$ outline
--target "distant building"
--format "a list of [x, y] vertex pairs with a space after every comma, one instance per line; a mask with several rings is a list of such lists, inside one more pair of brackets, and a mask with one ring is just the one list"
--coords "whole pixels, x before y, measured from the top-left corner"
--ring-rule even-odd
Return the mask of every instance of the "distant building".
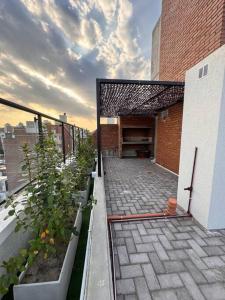
[[29, 133], [38, 133], [38, 126], [37, 122], [31, 121], [26, 121], [26, 132]]
[[152, 35], [152, 45], [151, 64], [151, 80], [159, 80], [159, 76], [160, 58], [160, 44], [161, 26], [161, 18], [159, 18], [153, 30]]
[[117, 119], [115, 118], [107, 118], [107, 124], [116, 124], [117, 123]]
[[64, 122], [67, 122], [67, 116], [65, 112], [63, 115], [59, 115], [59, 119]]

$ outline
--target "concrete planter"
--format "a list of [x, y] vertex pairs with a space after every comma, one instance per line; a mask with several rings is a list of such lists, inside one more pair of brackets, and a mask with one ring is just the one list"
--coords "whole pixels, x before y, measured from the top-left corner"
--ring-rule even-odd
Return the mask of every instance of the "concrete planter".
[[[73, 265], [77, 247], [79, 236], [72, 235], [72, 237], [69, 243], [66, 253], [61, 272], [57, 281], [53, 281], [37, 283], [23, 284], [15, 285], [13, 288], [14, 300], [49, 300], [62, 300], [66, 299], [69, 284]], [[74, 224], [76, 227], [78, 232], [80, 232], [82, 221], [82, 211], [81, 205], [77, 213], [76, 219]], [[19, 280], [20, 280], [20, 283], [25, 275], [26, 270], [25, 272], [21, 273]]]

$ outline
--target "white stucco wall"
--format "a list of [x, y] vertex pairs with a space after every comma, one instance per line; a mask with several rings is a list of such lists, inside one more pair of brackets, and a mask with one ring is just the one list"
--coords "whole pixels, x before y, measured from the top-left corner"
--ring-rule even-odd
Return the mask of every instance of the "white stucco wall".
[[[186, 210], [188, 206], [189, 196], [189, 192], [183, 190], [190, 185], [195, 147], [198, 147], [198, 151], [195, 172], [191, 208], [192, 215], [205, 227], [209, 229], [214, 229], [225, 228], [225, 131], [225, 46], [223, 46], [192, 68], [186, 73], [182, 132], [180, 166], [179, 172], [178, 193], [178, 203]], [[199, 69], [208, 63], [208, 74], [199, 79]]]

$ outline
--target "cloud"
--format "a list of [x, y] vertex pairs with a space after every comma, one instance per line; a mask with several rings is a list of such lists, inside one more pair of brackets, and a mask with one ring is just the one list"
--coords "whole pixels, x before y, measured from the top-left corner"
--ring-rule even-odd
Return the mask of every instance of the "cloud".
[[26, 105], [38, 105], [60, 112], [65, 111], [79, 118], [88, 119], [95, 118], [95, 77], [114, 77], [139, 79], [150, 78], [150, 62], [143, 57], [139, 42], [138, 30], [134, 25], [134, 8], [132, 2], [128, 0], [15, 0], [0, 0], [0, 94]]

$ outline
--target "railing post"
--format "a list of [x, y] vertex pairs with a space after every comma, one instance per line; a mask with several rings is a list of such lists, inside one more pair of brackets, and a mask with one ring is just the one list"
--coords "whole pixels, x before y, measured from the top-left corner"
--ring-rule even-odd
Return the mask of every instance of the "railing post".
[[100, 83], [98, 79], [96, 81], [96, 98], [97, 116], [97, 149], [98, 167], [98, 177], [101, 177], [101, 134], [100, 115]]
[[73, 129], [75, 129], [73, 125], [72, 128], [72, 144], [73, 142], [72, 146], [73, 150], [73, 154], [75, 154], [75, 130]]
[[82, 127], [81, 131], [82, 129], [81, 134], [82, 138], [82, 142], [83, 144], [84, 136], [84, 129]]
[[63, 156], [63, 160], [65, 164], [66, 161], [66, 156], [65, 141], [65, 136], [64, 123], [61, 123], [62, 129], [62, 144]]
[[40, 145], [43, 146], [43, 130], [42, 121], [42, 117], [39, 113], [37, 118], [38, 124], [39, 141]]
[[78, 129], [78, 145], [80, 148], [80, 128], [76, 128]]

